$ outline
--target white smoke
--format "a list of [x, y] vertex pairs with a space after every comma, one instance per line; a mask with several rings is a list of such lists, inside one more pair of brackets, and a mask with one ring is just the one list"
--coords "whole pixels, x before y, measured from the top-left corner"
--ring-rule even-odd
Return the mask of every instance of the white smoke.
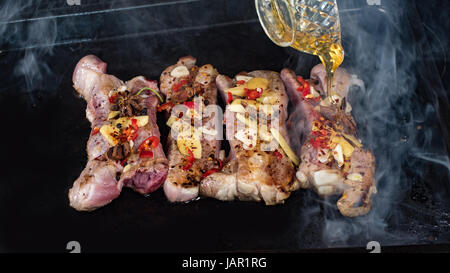
[[[338, 1], [340, 13], [343, 46], [346, 53], [343, 66], [363, 80], [366, 87], [352, 88], [349, 98], [353, 109], [352, 113], [358, 125], [358, 135], [363, 141], [365, 148], [372, 150], [376, 159], [376, 180], [378, 193], [374, 196], [372, 210], [368, 215], [354, 218], [346, 218], [340, 215], [335, 206], [336, 198], [321, 200], [314, 194], [306, 194], [316, 202], [304, 201], [300, 210], [302, 214], [301, 230], [308, 230], [308, 226], [317, 225], [312, 221], [321, 221], [323, 244], [330, 247], [357, 245], [361, 246], [372, 240], [378, 241], [383, 245], [416, 243], [424, 239], [424, 234], [409, 232], [402, 227], [407, 224], [402, 211], [407, 205], [409, 210], [419, 212], [419, 208], [402, 203], [409, 198], [408, 194], [416, 178], [424, 178], [424, 170], [431, 166], [432, 170], [438, 170], [443, 180], [437, 187], [449, 188], [450, 162], [439, 128], [439, 119], [436, 106], [419, 98], [416, 92], [421, 54], [419, 46], [426, 42], [414, 40], [408, 16], [415, 16], [411, 14], [413, 2], [406, 1], [383, 1], [381, 6], [355, 6], [355, 1]], [[296, 63], [292, 58], [286, 62], [292, 67], [296, 67], [296, 72], [306, 77], [305, 67], [310, 67], [310, 57], [301, 54]], [[436, 192], [433, 197], [439, 199], [442, 193]]]
[[51, 14], [47, 12], [45, 17], [35, 18], [35, 14], [39, 6], [40, 2], [36, 1], [21, 1], [7, 0], [0, 3], [0, 49], [3, 53], [16, 54], [17, 58], [14, 69], [14, 73], [19, 79], [23, 79], [25, 83], [24, 89], [28, 91], [33, 102], [34, 101], [33, 92], [37, 89], [41, 88], [47, 77], [54, 73], [48, 65], [45, 59], [53, 54], [53, 46], [57, 36], [57, 27], [56, 20], [51, 18]]

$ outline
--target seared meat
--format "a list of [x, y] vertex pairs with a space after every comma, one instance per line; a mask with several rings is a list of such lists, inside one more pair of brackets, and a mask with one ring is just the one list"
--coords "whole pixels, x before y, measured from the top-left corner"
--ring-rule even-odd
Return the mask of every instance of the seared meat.
[[113, 76], [105, 74], [106, 70], [106, 64], [96, 57], [92, 55], [88, 55], [80, 60], [75, 69], [73, 76], [74, 88], [84, 97], [87, 102], [86, 116], [93, 126], [92, 133], [87, 146], [88, 162], [86, 167], [78, 178], [69, 192], [70, 205], [78, 210], [92, 210], [110, 203], [114, 199], [118, 197], [121, 191], [123, 184], [116, 179], [116, 173], [120, 171], [120, 165], [103, 160], [104, 155], [109, 148], [109, 144], [96, 130], [105, 123], [108, 115], [110, 106], [109, 99], [109, 91], [120, 86], [124, 83]]
[[[159, 99], [152, 91], [146, 90], [140, 93], [140, 97], [145, 96], [140, 103], [140, 108], [147, 109], [148, 123], [144, 126], [139, 128], [136, 139], [133, 141], [134, 145], [131, 156], [127, 159], [127, 167], [121, 177], [121, 181], [123, 181], [124, 186], [129, 187], [142, 194], [147, 194], [152, 192], [159, 188], [163, 183], [168, 173], [168, 161], [164, 153], [162, 145], [159, 144], [151, 149], [153, 156], [149, 158], [142, 158], [139, 154], [138, 150], [142, 143], [148, 138], [153, 137], [160, 139], [160, 134], [157, 122], [156, 111]], [[147, 81], [144, 77], [140, 76], [134, 78], [126, 83], [127, 89], [133, 94], [144, 88], [150, 88], [156, 91], [158, 90], [156, 81]]]
[[74, 183], [69, 192], [70, 206], [80, 211], [83, 210], [93, 210], [109, 203], [120, 195], [123, 184], [117, 181], [116, 174], [119, 170], [119, 169], [112, 161], [89, 160], [85, 168], [80, 175], [80, 176]]
[[371, 210], [372, 195], [376, 193], [376, 188], [374, 184], [374, 179], [375, 165], [374, 158], [371, 152], [356, 148], [351, 157], [351, 166], [347, 178], [344, 182], [346, 186], [343, 195], [338, 201], [337, 206], [341, 213], [346, 216], [353, 217], [366, 214]]
[[[113, 76], [106, 74], [106, 64], [93, 55], [88, 55], [80, 60], [75, 69], [73, 76], [74, 87], [83, 97], [87, 102], [86, 116], [92, 125], [92, 132], [87, 144], [88, 164], [69, 192], [70, 205], [78, 210], [92, 210], [107, 204], [119, 196], [123, 185], [130, 187], [139, 192], [145, 194], [153, 191], [161, 185], [167, 174], [167, 161], [160, 144], [152, 149], [152, 157], [140, 158], [138, 148], [150, 135], [159, 138], [159, 132], [156, 122], [156, 108], [158, 97], [153, 93], [145, 90], [139, 103], [145, 111], [140, 128], [134, 128], [135, 136], [133, 142], [121, 142], [117, 139], [120, 132], [127, 130], [125, 121], [133, 123], [134, 117], [124, 117], [120, 120], [116, 120], [115, 128], [112, 124], [111, 115], [116, 104], [112, 95], [120, 90], [131, 93], [146, 87], [157, 90], [156, 82], [148, 81], [143, 77], [137, 77], [125, 83]], [[118, 129], [123, 124], [124, 129]]]
[[[196, 93], [194, 89], [193, 82], [197, 74], [198, 68], [195, 64], [196, 64], [196, 59], [191, 56], [187, 56], [180, 58], [178, 62], [174, 65], [167, 67], [162, 73], [160, 78], [160, 82], [161, 92], [166, 96], [166, 100], [175, 104], [180, 103], [187, 101], [193, 97]], [[183, 85], [182, 82], [187, 82]]]
[[217, 89], [215, 83], [217, 72], [210, 63], [199, 67], [195, 66], [196, 60], [191, 55], [180, 59], [177, 64], [171, 66], [164, 70], [161, 76], [161, 90], [167, 97], [167, 101], [174, 104], [168, 123], [171, 127], [171, 131], [168, 140], [169, 173], [164, 184], [164, 190], [167, 197], [171, 202], [182, 202], [194, 199], [198, 196], [198, 186], [205, 172], [220, 165], [218, 159], [220, 147], [221, 117], [216, 105], [217, 101]]
[[[342, 98], [346, 98], [348, 93], [351, 86], [351, 82], [353, 78], [344, 68], [339, 68], [335, 71], [333, 79], [332, 88], [336, 94]], [[327, 93], [327, 87], [326, 72], [322, 64], [317, 64], [319, 65], [314, 66], [310, 74], [311, 82], [316, 90], [325, 96]]]
[[320, 196], [327, 196], [344, 193], [338, 202], [338, 208], [343, 215], [351, 217], [367, 214], [371, 207], [371, 197], [376, 191], [374, 176], [375, 163], [371, 151], [364, 151], [361, 144], [356, 135], [356, 125], [350, 113], [346, 100], [351, 78], [342, 68], [337, 70], [333, 86], [336, 94], [335, 98], [341, 110], [337, 110], [318, 95], [314, 96], [316, 90], [324, 94], [324, 88], [326, 82], [324, 68], [316, 65], [311, 72], [311, 82], [297, 77], [292, 70], [286, 69], [281, 70], [281, 77], [285, 83], [290, 100], [296, 108], [289, 118], [288, 126], [291, 142], [301, 160], [296, 176], [302, 188], [313, 188]]
[[[255, 79], [254, 83], [258, 81], [262, 83], [263, 88], [258, 87], [254, 90], [244, 89], [248, 100], [238, 99], [238, 95], [228, 94], [228, 90], [237, 84], [242, 85], [245, 80], [231, 79], [226, 76], [219, 75], [216, 80], [217, 85], [222, 97], [231, 104], [227, 105], [225, 116], [226, 135], [230, 145], [230, 154], [223, 170], [210, 175], [201, 182], [200, 189], [201, 195], [223, 200], [263, 201], [268, 205], [283, 203], [285, 199], [289, 197], [291, 191], [298, 189], [299, 185], [293, 178], [294, 172], [294, 166], [290, 159], [271, 134], [270, 127], [277, 128], [282, 137], [287, 140], [285, 127], [288, 99], [285, 93], [284, 86], [277, 72], [266, 71], [252, 71], [254, 72], [238, 74], [249, 81]], [[253, 98], [257, 96], [262, 99], [257, 103]], [[259, 94], [250, 92], [257, 91]]]

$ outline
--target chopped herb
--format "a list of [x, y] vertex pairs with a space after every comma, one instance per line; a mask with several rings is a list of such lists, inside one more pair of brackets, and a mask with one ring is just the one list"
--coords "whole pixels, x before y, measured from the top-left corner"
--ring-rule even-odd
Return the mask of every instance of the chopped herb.
[[149, 87], [145, 87], [141, 89], [137, 92], [136, 96], [139, 96], [141, 92], [145, 90], [149, 90], [153, 92], [160, 100], [162, 102], [164, 102], [163, 98], [161, 96], [158, 92], [158, 91], [155, 90]]

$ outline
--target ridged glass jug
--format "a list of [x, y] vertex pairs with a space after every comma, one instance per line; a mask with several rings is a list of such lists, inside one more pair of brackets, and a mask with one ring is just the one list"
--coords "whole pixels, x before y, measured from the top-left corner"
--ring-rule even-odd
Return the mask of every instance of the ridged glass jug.
[[[283, 47], [290, 46], [301, 51], [318, 56], [327, 70], [328, 86], [327, 90], [331, 90], [331, 81], [333, 73], [342, 62], [344, 58], [344, 51], [341, 44], [341, 34], [339, 16], [336, 0], [255, 0], [256, 7], [260, 22], [265, 32], [272, 41], [276, 44]], [[330, 91], [327, 96], [331, 96]]]

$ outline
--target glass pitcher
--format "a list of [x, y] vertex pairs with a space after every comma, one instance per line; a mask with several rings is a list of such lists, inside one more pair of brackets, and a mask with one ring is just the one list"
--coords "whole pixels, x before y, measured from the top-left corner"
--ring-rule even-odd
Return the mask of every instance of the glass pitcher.
[[[333, 73], [342, 62], [344, 58], [344, 51], [341, 44], [341, 36], [339, 15], [336, 0], [255, 0], [255, 4], [260, 22], [265, 32], [272, 41], [276, 44], [283, 47], [290, 46], [298, 50], [311, 54], [317, 55], [325, 67], [327, 72], [328, 83], [327, 90], [331, 90], [331, 81]], [[329, 91], [327, 96], [332, 96]]]

